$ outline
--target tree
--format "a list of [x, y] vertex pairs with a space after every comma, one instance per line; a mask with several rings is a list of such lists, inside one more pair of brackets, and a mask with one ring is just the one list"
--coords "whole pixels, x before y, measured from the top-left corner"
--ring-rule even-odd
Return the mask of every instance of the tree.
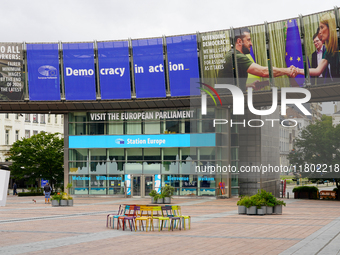
[[29, 138], [24, 138], [15, 142], [9, 152], [10, 156], [6, 159], [13, 162], [10, 168], [12, 176], [18, 179], [27, 178], [29, 183], [33, 183], [38, 179], [42, 179], [49, 180], [51, 185], [63, 182], [64, 174], [63, 166], [64, 154], [64, 143], [63, 138], [58, 137], [59, 133], [49, 134], [45, 132], [40, 133]]
[[311, 179], [320, 179], [332, 181], [334, 180], [338, 189], [340, 184], [340, 125], [334, 126], [332, 124], [332, 117], [323, 115], [321, 121], [317, 121], [316, 123], [308, 125], [305, 129], [303, 129], [299, 137], [295, 141], [294, 149], [288, 156], [290, 163], [296, 166], [296, 170], [299, 171], [302, 177], [307, 177]]

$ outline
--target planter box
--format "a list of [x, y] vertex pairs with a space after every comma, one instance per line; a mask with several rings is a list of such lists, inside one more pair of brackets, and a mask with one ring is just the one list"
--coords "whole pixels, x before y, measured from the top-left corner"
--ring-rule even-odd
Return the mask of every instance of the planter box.
[[238, 209], [238, 214], [246, 214], [246, 207], [244, 206], [240, 206], [239, 204]]
[[247, 215], [256, 215], [257, 211], [257, 210], [256, 206], [252, 206], [246, 209]]
[[157, 200], [157, 204], [163, 204], [164, 203], [163, 199], [164, 200], [163, 198], [158, 198]]
[[260, 210], [261, 208], [263, 210], [263, 214], [267, 214], [267, 206], [261, 206]]
[[273, 207], [267, 206], [266, 210], [266, 214], [269, 215], [273, 214]]
[[52, 207], [59, 206], [59, 201], [57, 200], [51, 200], [51, 203]]
[[60, 206], [67, 206], [68, 204], [68, 200], [60, 200]]
[[67, 200], [67, 205], [69, 206], [73, 206], [73, 200]]
[[257, 209], [257, 215], [264, 215], [265, 214], [264, 209], [260, 208], [262, 209]]
[[166, 204], [171, 204], [171, 197], [165, 197], [163, 202]]
[[157, 201], [153, 198], [155, 197], [151, 197], [151, 204], [157, 204]]
[[276, 205], [274, 208], [274, 212], [272, 213], [277, 214], [282, 214], [282, 205]]

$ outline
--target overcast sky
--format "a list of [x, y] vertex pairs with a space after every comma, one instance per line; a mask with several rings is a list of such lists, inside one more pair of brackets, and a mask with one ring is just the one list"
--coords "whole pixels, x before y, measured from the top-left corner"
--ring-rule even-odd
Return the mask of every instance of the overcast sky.
[[271, 0], [241, 1], [218, 0], [174, 0], [170, 1], [138, 0], [119, 1], [107, 0], [43, 0], [3, 0], [1, 4], [1, 18], [2, 22], [1, 33], [3, 42], [55, 42], [59, 41], [68, 42], [75, 42], [99, 40], [113, 40], [143, 38], [184, 34], [217, 30], [250, 25], [260, 24], [265, 21], [270, 22], [296, 17], [300, 14], [305, 15], [332, 9], [336, 5], [340, 5], [340, 0], [315, 1], [288, 0], [277, 1]]

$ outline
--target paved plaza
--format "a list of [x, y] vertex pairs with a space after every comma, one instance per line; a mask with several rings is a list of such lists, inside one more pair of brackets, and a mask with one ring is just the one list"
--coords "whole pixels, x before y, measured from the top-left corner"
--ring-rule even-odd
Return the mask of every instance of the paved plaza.
[[[192, 215], [192, 226], [191, 230], [157, 231], [145, 232], [140, 231], [134, 232], [106, 228], [106, 215], [117, 211], [119, 204], [149, 204], [150, 199], [109, 197], [74, 197], [74, 207], [52, 207], [44, 202], [44, 197], [26, 197], [8, 196], [6, 207], [0, 207], [0, 254], [138, 254], [321, 254], [340, 254], [340, 202], [327, 200], [304, 200], [286, 199], [287, 206], [283, 208], [283, 215], [250, 216], [237, 214], [237, 198], [227, 199], [175, 198], [171, 202], [182, 206], [182, 215]], [[31, 200], [36, 199], [36, 204]]]

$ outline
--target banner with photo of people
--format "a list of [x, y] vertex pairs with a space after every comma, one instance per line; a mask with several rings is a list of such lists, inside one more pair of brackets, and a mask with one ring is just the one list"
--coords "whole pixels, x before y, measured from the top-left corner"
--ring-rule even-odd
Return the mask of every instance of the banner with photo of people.
[[0, 46], [0, 100], [7, 101], [14, 101], [23, 100], [24, 94], [24, 84], [23, 61], [23, 47], [22, 43], [1, 43]]
[[324, 12], [303, 17], [305, 36], [305, 40], [304, 41], [306, 49], [306, 54], [308, 61], [310, 77], [310, 81], [312, 85], [322, 85], [336, 82], [340, 75], [339, 60], [339, 50], [336, 23], [334, 12]]
[[303, 87], [305, 83], [304, 74], [304, 64], [303, 49], [301, 39], [300, 23], [298, 17], [290, 20], [275, 22], [268, 24], [269, 34], [269, 42], [271, 61], [273, 68], [274, 82], [274, 86], [279, 88], [286, 87]]

